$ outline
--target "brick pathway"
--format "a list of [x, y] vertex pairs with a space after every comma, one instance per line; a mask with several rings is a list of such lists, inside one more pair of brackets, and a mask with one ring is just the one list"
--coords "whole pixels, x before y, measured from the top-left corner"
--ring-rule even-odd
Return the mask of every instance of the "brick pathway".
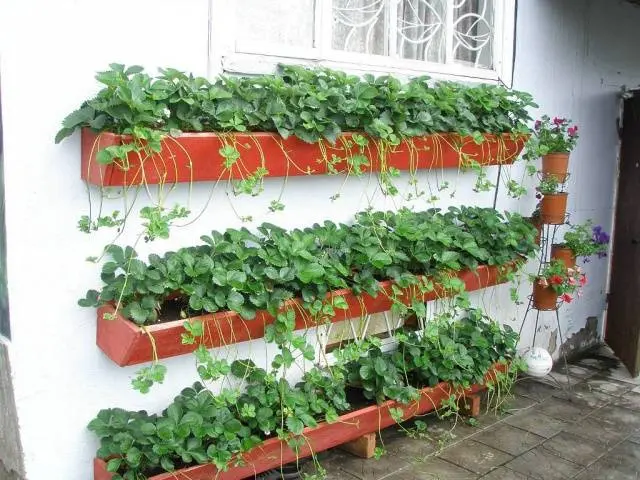
[[382, 432], [385, 454], [379, 459], [362, 460], [336, 449], [318, 455], [319, 462], [327, 471], [326, 480], [476, 480], [563, 479], [567, 478], [603, 480], [640, 479], [640, 379], [632, 380], [606, 348], [601, 348], [570, 366], [571, 393], [567, 392], [566, 374], [554, 372], [543, 379], [524, 378], [519, 380], [515, 388], [515, 396], [502, 414], [484, 413], [473, 427], [459, 420], [456, 424], [430, 416], [421, 419], [428, 425], [426, 434], [413, 434], [413, 439], [398, 428], [390, 428]]

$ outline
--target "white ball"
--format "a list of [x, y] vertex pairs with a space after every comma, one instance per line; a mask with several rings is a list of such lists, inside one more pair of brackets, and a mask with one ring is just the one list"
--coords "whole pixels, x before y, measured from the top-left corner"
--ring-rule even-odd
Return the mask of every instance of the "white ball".
[[535, 377], [543, 377], [551, 371], [553, 366], [553, 360], [548, 351], [540, 347], [534, 347], [527, 350], [522, 356], [526, 365], [526, 373]]

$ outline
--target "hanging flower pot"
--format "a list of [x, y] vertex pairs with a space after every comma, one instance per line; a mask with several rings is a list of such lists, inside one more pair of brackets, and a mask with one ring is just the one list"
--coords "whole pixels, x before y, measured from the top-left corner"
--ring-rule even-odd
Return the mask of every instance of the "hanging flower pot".
[[567, 200], [568, 193], [556, 193], [552, 194], [547, 194], [542, 197], [540, 208], [540, 217], [543, 224], [561, 224], [565, 223]]
[[551, 248], [551, 258], [561, 261], [567, 268], [574, 268], [576, 264], [576, 258], [572, 249], [563, 245], [559, 244], [554, 244]]
[[533, 297], [533, 307], [538, 310], [555, 310], [557, 306], [558, 295], [554, 289], [549, 286], [545, 286], [538, 281], [534, 282]]
[[542, 157], [542, 174], [544, 178], [553, 177], [560, 183], [566, 183], [568, 176], [569, 153], [550, 153]]

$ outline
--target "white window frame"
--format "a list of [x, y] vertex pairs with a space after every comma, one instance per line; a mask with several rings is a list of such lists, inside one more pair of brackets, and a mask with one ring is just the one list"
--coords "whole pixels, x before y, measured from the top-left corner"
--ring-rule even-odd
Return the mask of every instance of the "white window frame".
[[447, 63], [439, 63], [333, 50], [331, 46], [331, 23], [332, 19], [331, 0], [316, 0], [314, 20], [319, 44], [309, 48], [277, 45], [260, 42], [252, 42], [236, 37], [236, 12], [234, 0], [210, 0], [210, 75], [221, 73], [256, 74], [273, 73], [278, 63], [328, 67], [355, 73], [393, 74], [401, 76], [429, 75], [435, 78], [469, 82], [502, 83], [512, 87], [512, 67], [514, 51], [515, 19], [515, 2], [511, 0], [495, 0], [495, 11], [494, 28], [496, 32], [493, 44], [495, 69], [475, 68], [454, 63], [452, 59], [447, 59]]

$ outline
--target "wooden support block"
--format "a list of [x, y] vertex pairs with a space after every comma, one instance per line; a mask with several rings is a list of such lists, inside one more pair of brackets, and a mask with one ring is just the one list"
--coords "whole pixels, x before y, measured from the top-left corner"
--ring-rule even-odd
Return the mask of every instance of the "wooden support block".
[[481, 407], [481, 399], [480, 395], [476, 394], [470, 394], [460, 398], [458, 401], [458, 405], [461, 413], [468, 416], [472, 417], [476, 417], [480, 415]]
[[339, 448], [359, 457], [367, 459], [373, 457], [376, 446], [376, 433], [369, 433], [339, 446]]

